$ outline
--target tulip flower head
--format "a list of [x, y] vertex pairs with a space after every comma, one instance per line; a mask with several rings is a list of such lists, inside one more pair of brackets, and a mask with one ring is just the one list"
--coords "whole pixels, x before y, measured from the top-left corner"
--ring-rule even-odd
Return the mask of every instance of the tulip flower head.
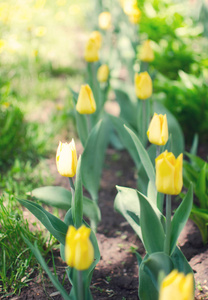
[[98, 18], [99, 27], [103, 30], [108, 30], [110, 29], [112, 25], [111, 20], [111, 16], [110, 12], [104, 12], [100, 13], [100, 14]]
[[129, 14], [129, 21], [133, 24], [138, 24], [140, 22], [141, 18], [141, 12], [139, 8], [138, 7], [134, 7], [136, 8], [133, 8], [131, 14]]
[[158, 145], [165, 145], [168, 139], [168, 126], [166, 114], [164, 115], [159, 115], [156, 113], [154, 113], [154, 115], [150, 123], [149, 128], [147, 132], [147, 135], [150, 143]]
[[89, 237], [90, 237], [90, 232], [91, 232], [90, 228], [85, 227], [87, 226], [82, 225], [77, 231], [75, 227], [69, 226], [66, 236], [65, 249], [65, 258], [67, 265], [71, 267], [81, 271], [83, 270], [87, 270], [91, 265], [94, 260], [94, 249]]
[[151, 42], [150, 40], [146, 40], [142, 45], [140, 49], [139, 55], [139, 59], [142, 61], [146, 62], [150, 62], [154, 60], [154, 53], [151, 47]]
[[194, 298], [194, 284], [193, 275], [190, 273], [186, 275], [182, 274], [184, 273], [180, 273], [176, 270], [173, 270], [169, 275], [165, 277], [165, 278], [162, 282], [160, 289], [159, 298], [159, 300], [176, 300], [174, 299], [181, 300], [193, 300]]
[[89, 38], [85, 46], [85, 48], [84, 57], [87, 62], [95, 62], [99, 60], [99, 53], [98, 42], [93, 38]]
[[125, 14], [129, 17], [130, 22], [134, 24], [138, 24], [141, 18], [141, 13], [140, 9], [139, 9], [137, 4], [137, 0], [124, 0], [122, 4], [123, 9]]
[[90, 35], [90, 39], [93, 39], [94, 40], [96, 44], [98, 49], [100, 49], [102, 44], [102, 36], [100, 32], [98, 31], [93, 31]]
[[147, 72], [143, 72], [139, 74], [137, 73], [136, 72], [134, 80], [135, 82], [135, 92], [137, 97], [142, 100], [146, 100], [148, 98], [152, 95], [152, 80], [150, 76]]
[[157, 191], [166, 194], [174, 195], [178, 195], [181, 191], [183, 184], [182, 170], [183, 160], [183, 154], [180, 154], [176, 160], [175, 156], [170, 152], [166, 151], [162, 153], [155, 159], [156, 169], [156, 185]]
[[81, 114], [91, 114], [95, 112], [96, 110], [96, 105], [92, 91], [89, 85], [87, 83], [86, 85], [82, 85], [80, 90], [76, 106], [76, 110]]
[[57, 169], [60, 174], [61, 175], [65, 177], [74, 177], [75, 173], [76, 175], [77, 161], [77, 156], [75, 144], [73, 138], [72, 141], [69, 143], [65, 143], [59, 142], [59, 145], [57, 149], [56, 157], [56, 161]]
[[102, 65], [98, 68], [97, 74], [97, 78], [98, 82], [107, 82], [109, 75], [109, 69], [108, 65], [104, 64]]

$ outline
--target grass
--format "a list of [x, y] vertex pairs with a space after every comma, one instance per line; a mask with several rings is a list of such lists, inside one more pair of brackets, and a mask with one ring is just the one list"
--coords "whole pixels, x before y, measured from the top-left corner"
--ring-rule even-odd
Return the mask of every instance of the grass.
[[[6, 296], [20, 293], [21, 289], [28, 284], [32, 275], [37, 267], [37, 263], [30, 250], [25, 244], [22, 237], [22, 234], [33, 243], [37, 241], [38, 245], [42, 252], [46, 255], [53, 243], [51, 241], [46, 247], [46, 243], [48, 236], [43, 235], [43, 232], [35, 230], [34, 232], [31, 232], [27, 220], [24, 219], [22, 210], [18, 206], [13, 196], [5, 193], [0, 199], [1, 218], [0, 219], [0, 241], [1, 245], [0, 252], [0, 295]], [[35, 222], [32, 226], [36, 226]]]

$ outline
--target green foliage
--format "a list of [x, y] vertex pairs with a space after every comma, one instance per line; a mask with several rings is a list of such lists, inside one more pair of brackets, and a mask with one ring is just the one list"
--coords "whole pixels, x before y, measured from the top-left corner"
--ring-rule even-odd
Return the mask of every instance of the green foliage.
[[83, 184], [90, 194], [94, 202], [98, 202], [98, 193], [100, 185], [100, 181], [102, 172], [106, 149], [108, 145], [109, 141], [109, 130], [110, 130], [108, 117], [106, 116], [97, 123], [93, 128], [89, 135], [82, 157], [82, 164], [81, 168]]
[[42, 232], [35, 230], [31, 233], [28, 222], [23, 217], [23, 212], [19, 208], [13, 197], [5, 194], [0, 197], [0, 245], [1, 243], [0, 252], [0, 294], [6, 295], [7, 294], [18, 294], [24, 286], [27, 286], [30, 280], [31, 275], [36, 267], [36, 262], [32, 257], [30, 249], [26, 248], [21, 233], [23, 233], [28, 240], [33, 243], [36, 241], [44, 256], [50, 248], [50, 242], [46, 249], [46, 236], [44, 236]]
[[155, 85], [155, 89], [157, 94], [157, 99], [162, 101], [163, 103], [176, 118], [179, 122], [186, 138], [186, 142], [191, 142], [195, 133], [198, 133], [200, 138], [205, 138], [208, 128], [207, 122], [208, 116], [208, 111], [207, 90], [208, 86], [206, 81], [202, 76], [198, 78], [192, 75], [187, 74], [182, 71], [179, 71], [180, 80], [174, 81], [162, 76], [158, 76]]
[[26, 125], [23, 118], [23, 114], [19, 108], [6, 103], [1, 103], [0, 106], [0, 129], [1, 127], [0, 136], [1, 141], [0, 146], [0, 166], [8, 164], [12, 164], [14, 159], [22, 150], [24, 151], [25, 140], [26, 130]]
[[200, 231], [204, 245], [208, 243], [208, 164], [202, 159], [197, 156], [192, 154], [186, 153], [189, 159], [189, 161], [184, 160], [184, 185], [186, 186], [192, 182], [194, 189], [194, 193], [197, 199], [192, 208], [190, 217], [195, 223], [198, 227]]
[[[69, 210], [71, 206], [72, 202], [72, 196], [71, 191], [68, 190], [62, 187], [54, 186], [45, 186], [47, 187], [42, 187], [32, 190], [32, 197], [37, 200], [49, 206], [50, 206], [66, 210]], [[100, 222], [100, 212], [99, 208], [95, 202], [94, 202], [90, 199], [84, 196], [83, 199], [83, 212], [85, 216], [96, 223]]]

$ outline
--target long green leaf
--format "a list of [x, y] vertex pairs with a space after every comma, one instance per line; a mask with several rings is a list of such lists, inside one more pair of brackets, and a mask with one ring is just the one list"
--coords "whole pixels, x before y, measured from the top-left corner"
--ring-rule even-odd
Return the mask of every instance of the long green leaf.
[[81, 168], [82, 176], [82, 180], [85, 187], [89, 192], [93, 200], [97, 203], [98, 197], [98, 191], [100, 186], [100, 182], [102, 171], [105, 155], [106, 150], [109, 140], [109, 131], [110, 129], [109, 124], [109, 120], [105, 117], [104, 119], [99, 121], [95, 127], [92, 130], [88, 138], [84, 151], [82, 155], [82, 163]]
[[204, 165], [199, 174], [198, 177], [196, 184], [195, 192], [199, 200], [200, 204], [200, 208], [204, 208], [204, 209], [208, 208], [208, 187], [206, 183], [207, 183], [207, 178], [208, 180], [207, 173], [208, 169], [208, 165], [205, 161]]
[[160, 219], [153, 208], [149, 202], [145, 197], [140, 194], [138, 194], [139, 199], [140, 203], [140, 223], [142, 234], [144, 245], [145, 248], [148, 254], [150, 254], [156, 252], [163, 252], [165, 235], [164, 231], [163, 226]]
[[137, 112], [137, 101], [133, 101], [133, 100], [129, 98], [129, 94], [127, 92], [120, 89], [115, 89], [114, 91], [116, 96], [116, 100], [119, 104], [120, 108], [120, 118], [121, 118], [136, 130], [137, 126], [138, 115]]
[[50, 213], [48, 212], [38, 204], [28, 200], [18, 199], [17, 197], [17, 200], [31, 212], [35, 217], [41, 221], [41, 222], [48, 230], [61, 244], [65, 245], [65, 236], [68, 228], [66, 224], [56, 217]]
[[146, 267], [144, 263], [148, 259], [149, 255], [150, 254], [146, 254], [146, 255], [142, 261], [142, 262], [139, 268], [139, 288], [138, 292], [139, 296], [139, 299], [146, 300], [158, 300], [158, 292], [153, 282], [150, 277]]
[[180, 272], [184, 273], [185, 274], [192, 273], [193, 275], [193, 271], [187, 260], [180, 249], [177, 246], [171, 256], [171, 260], [172, 259], [174, 265], [174, 269], [176, 269]]
[[124, 187], [116, 186], [118, 193], [116, 197], [114, 202], [114, 206], [115, 210], [119, 212], [128, 222], [142, 241], [142, 237], [140, 223], [140, 206], [137, 191], [133, 189]]
[[144, 269], [149, 275], [150, 279], [154, 284], [156, 289], [159, 291], [160, 284], [162, 279], [170, 273], [174, 267], [172, 259], [166, 253], [162, 252], [158, 252], [150, 254], [146, 260], [144, 260]]
[[[41, 187], [33, 190], [32, 192], [32, 196], [39, 200], [41, 202], [47, 205], [67, 210], [71, 207], [71, 204], [72, 196], [70, 191], [62, 187], [54, 186], [48, 186], [46, 187]], [[85, 216], [91, 220], [94, 220], [96, 224], [97, 223], [99, 222], [101, 217], [99, 208], [97, 204], [88, 198], [87, 197], [83, 197], [83, 212]]]
[[131, 137], [124, 127], [125, 123], [126, 125], [125, 121], [118, 117], [115, 117], [111, 115], [109, 115], [109, 117], [114, 127], [117, 132], [122, 143], [129, 153], [134, 161], [135, 164], [137, 168], [138, 169], [140, 165], [140, 158], [135, 145]]
[[133, 140], [139, 155], [145, 169], [150, 181], [154, 184], [155, 182], [155, 171], [151, 161], [147, 152], [143, 146], [139, 139], [132, 130], [128, 128], [128, 127], [124, 125], [124, 126], [130, 135], [132, 139]]
[[177, 209], [173, 217], [171, 224], [171, 245], [170, 243], [171, 252], [172, 254], [175, 249], [178, 238], [188, 219], [192, 208], [193, 200], [193, 187], [191, 184], [187, 193], [179, 207]]
[[57, 279], [51, 272], [43, 258], [39, 250], [38, 249], [36, 242], [34, 247], [23, 235], [23, 238], [25, 242], [29, 247], [42, 267], [48, 275], [51, 281], [57, 290], [61, 293], [62, 297], [66, 300], [69, 300], [70, 298], [67, 292], [60, 283]]

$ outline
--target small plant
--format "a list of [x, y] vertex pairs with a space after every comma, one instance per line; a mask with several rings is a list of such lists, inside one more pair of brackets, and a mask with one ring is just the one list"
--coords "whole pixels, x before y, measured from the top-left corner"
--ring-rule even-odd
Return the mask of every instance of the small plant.
[[[57, 170], [63, 177], [68, 177], [71, 189], [71, 192], [55, 186], [52, 192], [50, 191], [50, 187], [46, 187], [46, 190], [41, 189], [40, 194], [44, 194], [48, 202], [53, 204], [53, 200], [58, 201], [65, 201], [65, 206], [68, 205], [68, 209], [63, 221], [47, 211], [37, 203], [27, 200], [19, 199], [17, 200], [36, 216], [46, 228], [60, 243], [60, 254], [63, 261], [69, 266], [65, 269], [72, 287], [69, 295], [57, 278], [51, 272], [43, 258], [38, 248], [37, 243], [34, 246], [26, 237], [22, 236], [22, 237], [48, 275], [53, 284], [60, 293], [64, 299], [83, 300], [91, 300], [92, 296], [90, 290], [90, 284], [94, 268], [99, 260], [100, 256], [97, 240], [94, 233], [83, 219], [83, 211], [87, 211], [83, 206], [84, 203], [89, 211], [89, 202], [83, 201], [82, 183], [81, 176], [81, 156], [78, 161], [74, 139], [69, 144], [60, 142], [57, 150], [56, 159]], [[76, 174], [76, 180], [74, 185], [73, 178]], [[51, 195], [53, 196], [51, 200]]]
[[[159, 298], [159, 291], [162, 280], [175, 269], [182, 273], [186, 274], [191, 273], [190, 276], [193, 277], [193, 271], [181, 251], [177, 246], [177, 240], [188, 219], [192, 207], [193, 197], [193, 190], [191, 185], [182, 202], [175, 212], [171, 221], [171, 195], [178, 195], [181, 191], [183, 185], [182, 174], [182, 168], [183, 156], [181, 153], [177, 158], [171, 153], [166, 150], [155, 159], [156, 171], [154, 169], [153, 165], [147, 152], [139, 139], [132, 130], [126, 127], [127, 132], [132, 139], [137, 149], [149, 180], [147, 191], [147, 197], [138, 190], [117, 186], [118, 193], [115, 200], [115, 209], [123, 215], [135, 231], [141, 240], [146, 250], [146, 254], [143, 260], [140, 254], [135, 251], [139, 266], [139, 297], [141, 300], [158, 299], [166, 299], [164, 298]], [[163, 214], [163, 199], [165, 193], [166, 195], [166, 215]], [[160, 139], [159, 133], [154, 134]], [[156, 131], [161, 128], [159, 126], [155, 128]]]
[[195, 155], [189, 153], [185, 153], [189, 159], [189, 161], [184, 161], [184, 185], [187, 187], [192, 181], [194, 189], [194, 193], [196, 197], [196, 203], [194, 203], [191, 211], [190, 218], [192, 219], [199, 229], [202, 237], [203, 243], [206, 244], [208, 243], [208, 163], [202, 159]]

